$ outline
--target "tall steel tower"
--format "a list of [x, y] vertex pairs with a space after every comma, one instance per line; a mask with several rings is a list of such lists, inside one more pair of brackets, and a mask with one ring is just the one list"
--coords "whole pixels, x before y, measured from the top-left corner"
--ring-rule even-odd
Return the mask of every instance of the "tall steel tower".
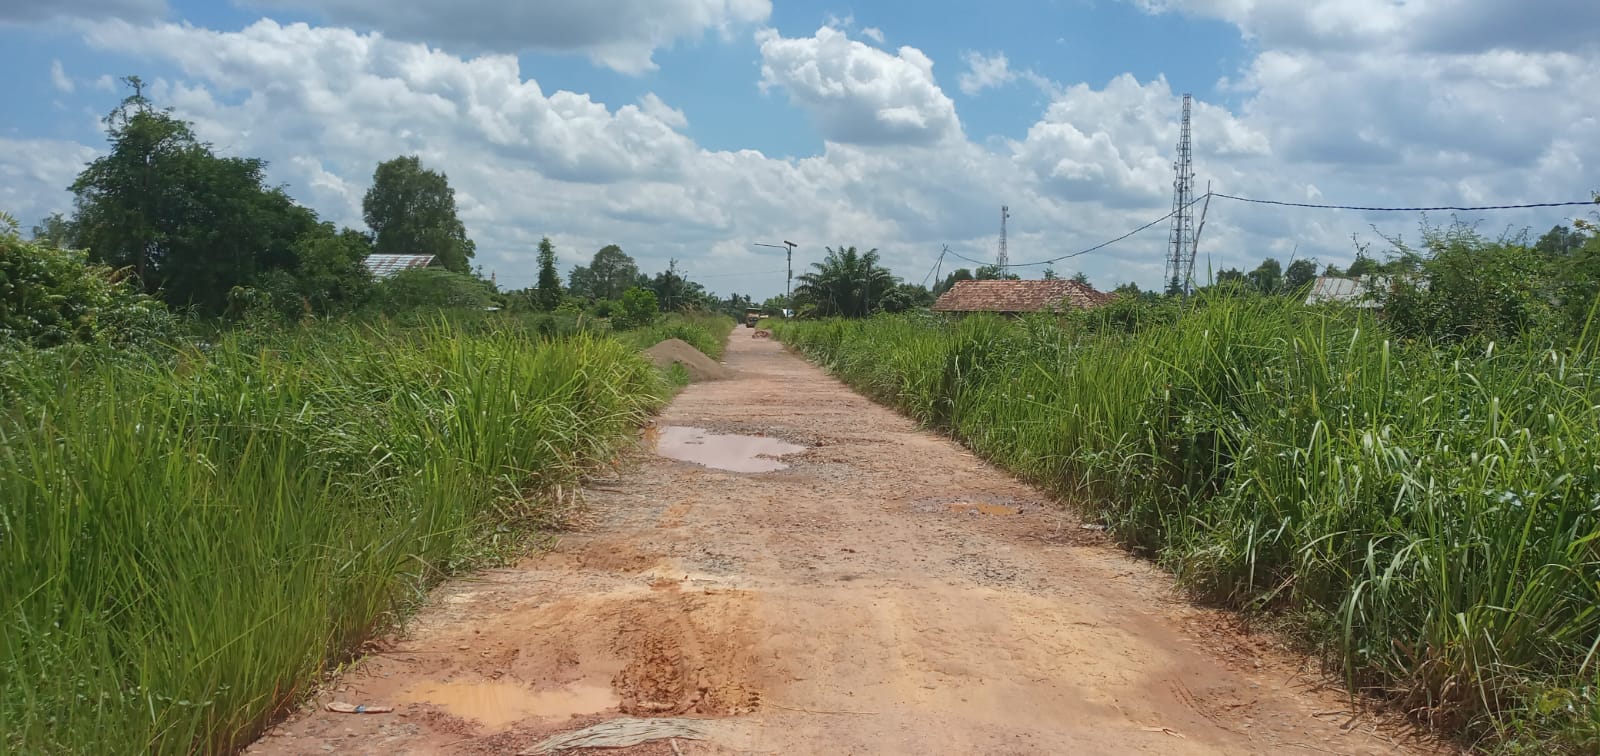
[[1187, 296], [1192, 292], [1195, 244], [1194, 212], [1192, 206], [1194, 199], [1194, 179], [1191, 132], [1191, 95], [1186, 93], [1183, 98], [1181, 129], [1177, 149], [1178, 155], [1174, 165], [1174, 207], [1166, 270], [1167, 293], [1177, 293]]
[[997, 260], [997, 265], [1001, 273], [1005, 273], [1009, 265], [1009, 260], [1007, 242], [1007, 221], [1009, 217], [1009, 210], [1008, 206], [1002, 206], [1002, 219]]

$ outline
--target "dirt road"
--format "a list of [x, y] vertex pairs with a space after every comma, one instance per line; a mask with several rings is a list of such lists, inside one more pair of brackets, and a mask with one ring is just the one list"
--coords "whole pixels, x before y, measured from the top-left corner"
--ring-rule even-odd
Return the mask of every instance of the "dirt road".
[[[250, 753], [512, 754], [557, 733], [624, 716], [708, 718], [709, 740], [656, 741], [621, 753], [927, 754], [1160, 753], [1390, 753], [1402, 751], [1300, 660], [1230, 630], [1227, 615], [1191, 607], [1173, 592], [1168, 578], [1115, 548], [1043, 497], [948, 441], [856, 395], [819, 370], [742, 328], [735, 330], [727, 358], [737, 378], [689, 387], [660, 418], [657, 434], [685, 456], [706, 453], [776, 466], [773, 458], [741, 456], [737, 441], [697, 433], [761, 435], [804, 447], [770, 472], [732, 472], [650, 454], [648, 441], [615, 478], [590, 485], [588, 522], [545, 555], [441, 588], [406, 633], [343, 677], [334, 689], [251, 748]], [[329, 701], [397, 707], [387, 714], [337, 714], [320, 708]]]

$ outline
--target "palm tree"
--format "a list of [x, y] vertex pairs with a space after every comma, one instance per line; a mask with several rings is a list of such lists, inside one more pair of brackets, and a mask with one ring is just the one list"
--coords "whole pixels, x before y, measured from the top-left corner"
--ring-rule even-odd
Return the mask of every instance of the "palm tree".
[[823, 262], [812, 264], [813, 270], [798, 277], [800, 282], [793, 294], [796, 308], [804, 313], [820, 317], [866, 317], [877, 309], [880, 299], [895, 286], [898, 279], [879, 263], [878, 253], [876, 248], [860, 254], [854, 246], [837, 248], [826, 247], [827, 254]]

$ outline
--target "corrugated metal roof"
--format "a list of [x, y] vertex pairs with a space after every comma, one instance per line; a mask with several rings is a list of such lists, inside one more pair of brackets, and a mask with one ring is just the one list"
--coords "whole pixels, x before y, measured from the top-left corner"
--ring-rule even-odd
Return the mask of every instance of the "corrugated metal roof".
[[371, 254], [364, 259], [364, 264], [375, 279], [384, 279], [404, 270], [429, 267], [436, 257], [432, 255], [387, 255]]
[[1062, 306], [1084, 308], [1099, 306], [1112, 300], [1112, 295], [1100, 292], [1087, 285], [1069, 280], [1020, 281], [1005, 280], [959, 281], [935, 303], [932, 310], [944, 312], [986, 312], [1015, 313], [1049, 311]]
[[1322, 304], [1341, 304], [1353, 307], [1375, 309], [1381, 306], [1368, 295], [1374, 291], [1388, 290], [1398, 281], [1408, 282], [1420, 289], [1427, 289], [1430, 282], [1413, 274], [1398, 274], [1394, 276], [1386, 275], [1375, 275], [1357, 279], [1338, 277], [1317, 277], [1305, 301], [1307, 305]]
[[1305, 301], [1307, 305], [1314, 304], [1339, 303], [1370, 307], [1374, 305], [1366, 298], [1367, 286], [1359, 279], [1325, 276], [1316, 279]]

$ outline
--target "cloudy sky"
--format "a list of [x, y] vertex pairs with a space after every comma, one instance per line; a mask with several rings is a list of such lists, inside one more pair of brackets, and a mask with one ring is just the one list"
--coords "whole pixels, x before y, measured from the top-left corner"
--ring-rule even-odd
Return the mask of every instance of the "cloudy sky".
[[[1011, 260], [1022, 263], [1064, 255], [1116, 236], [1170, 212], [1173, 155], [1182, 93], [1193, 92], [1197, 176], [1220, 192], [1291, 201], [1368, 205], [1476, 205], [1585, 199], [1600, 183], [1600, 3], [1593, 0], [1033, 0], [986, 4], [937, 0], [197, 0], [1, 0], [0, 25], [0, 207], [28, 223], [71, 205], [65, 186], [105, 146], [100, 120], [123, 95], [115, 77], [135, 73], [154, 83], [148, 94], [190, 120], [219, 153], [267, 158], [270, 178], [330, 221], [360, 226], [360, 198], [378, 161], [409, 152], [449, 174], [481, 264], [507, 286], [530, 285], [537, 238], [554, 238], [566, 266], [616, 242], [654, 271], [673, 259], [712, 290], [767, 296], [784, 290], [783, 253], [751, 243], [796, 241], [796, 267], [820, 258], [826, 245], [876, 247], [901, 278], [922, 282], [944, 248], [979, 261], [995, 257], [1001, 204], [1011, 206]], [[1279, 209], [1216, 200], [1210, 207], [1199, 267], [1252, 266], [1268, 255], [1343, 263], [1378, 232], [1416, 236], [1418, 215]], [[1128, 281], [1158, 288], [1168, 239], [1165, 225], [1055, 267], [1062, 276], [1082, 269], [1103, 289]], [[1581, 209], [1462, 214], [1488, 233], [1563, 223]]]

